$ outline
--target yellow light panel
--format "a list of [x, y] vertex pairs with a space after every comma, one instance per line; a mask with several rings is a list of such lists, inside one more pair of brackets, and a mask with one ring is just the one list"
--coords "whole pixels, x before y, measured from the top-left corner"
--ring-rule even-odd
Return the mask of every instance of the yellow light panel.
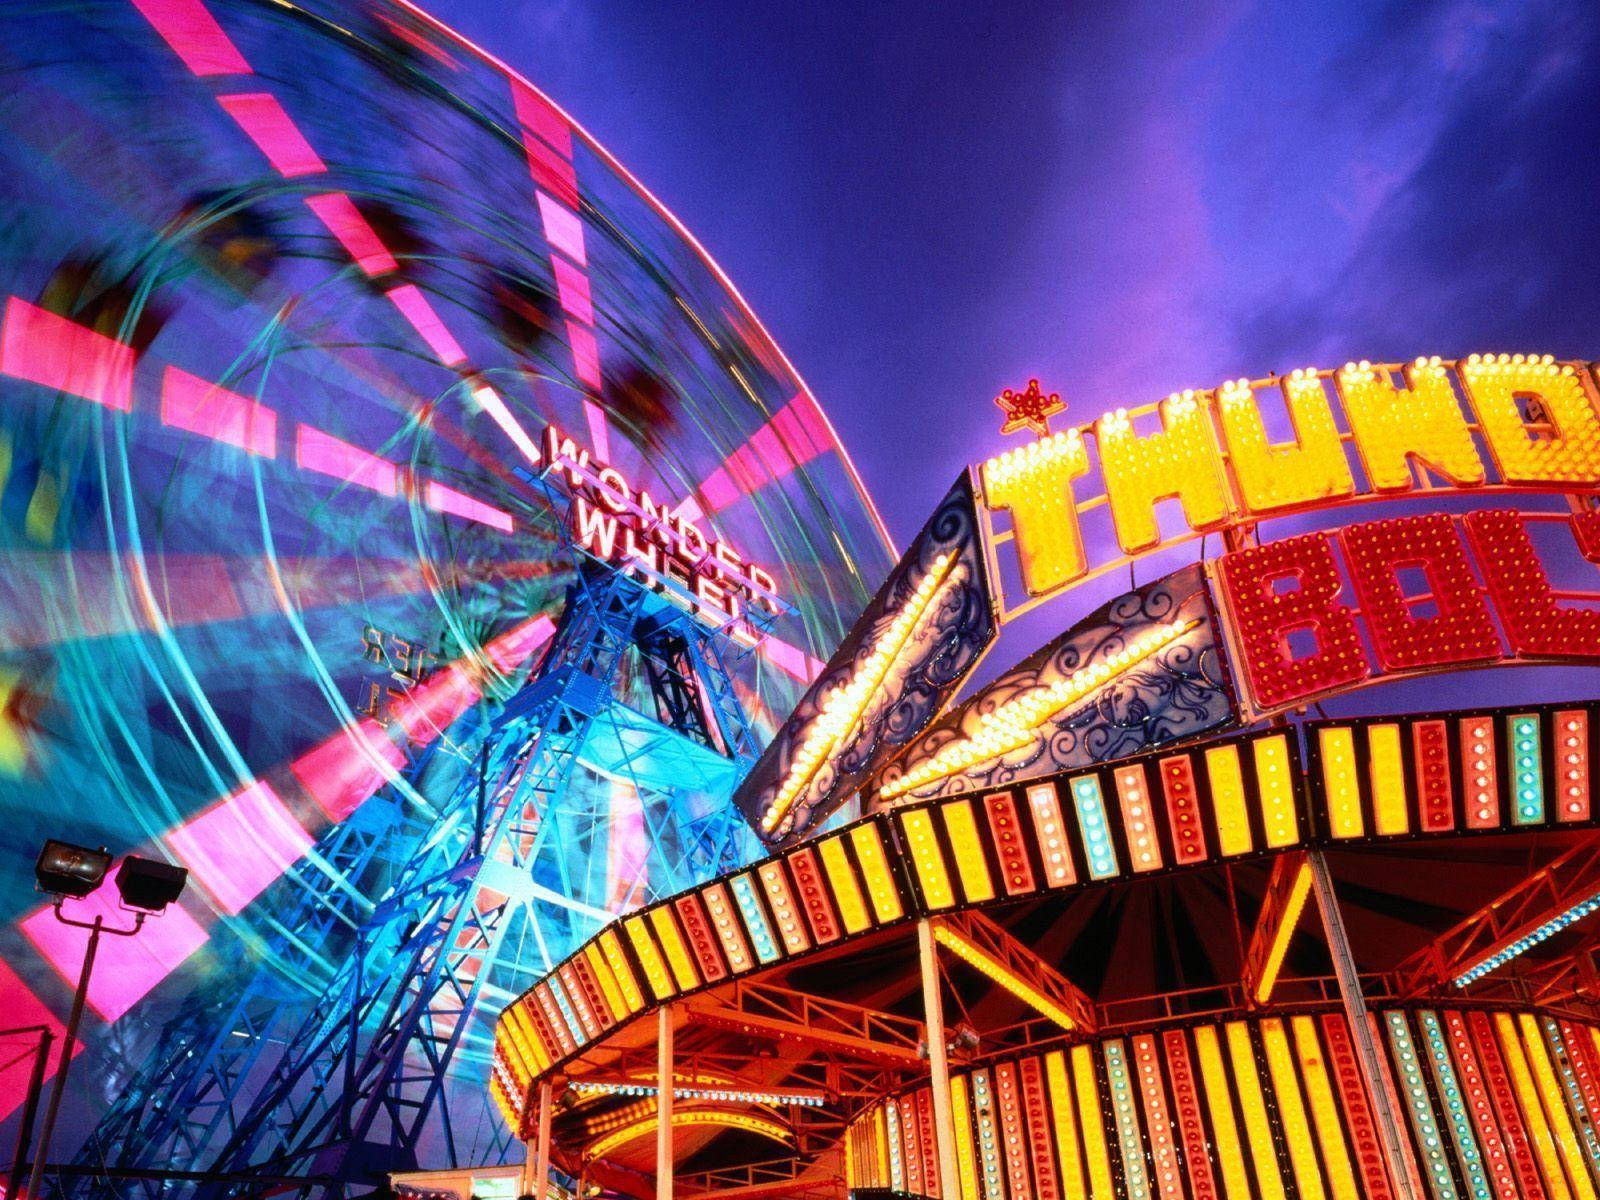
[[1089, 1170], [1091, 1200], [1116, 1200], [1105, 1134], [1106, 1119], [1100, 1105], [1098, 1088], [1090, 1048], [1083, 1044], [1070, 1049], [1077, 1104]]
[[1142, 437], [1135, 432], [1125, 409], [1102, 415], [1094, 426], [1103, 479], [1118, 541], [1127, 554], [1135, 554], [1159, 544], [1160, 534], [1154, 506], [1162, 499], [1179, 498], [1189, 527], [1198, 532], [1225, 524], [1232, 510], [1204, 397], [1191, 391], [1170, 396], [1160, 404], [1162, 430]]
[[1408, 388], [1396, 389], [1385, 373], [1381, 374], [1368, 362], [1348, 364], [1335, 374], [1336, 385], [1371, 488], [1379, 492], [1404, 492], [1416, 487], [1411, 464], [1413, 457], [1456, 486], [1472, 486], [1486, 482], [1484, 468], [1440, 358], [1418, 359], [1406, 369]]
[[1264, 1005], [1269, 999], [1310, 891], [1312, 876], [1310, 862], [1303, 862], [1296, 874], [1256, 986], [1256, 1001]]
[[1534, 1016], [1528, 1013], [1520, 1013], [1518, 1022], [1535, 1082], [1552, 1130], [1555, 1142], [1560, 1151], [1578, 1200], [1595, 1200], [1596, 1192], [1581, 1148], [1581, 1144], [1567, 1109], [1565, 1094], [1558, 1080]]
[[664, 951], [673, 976], [680, 990], [689, 990], [698, 985], [699, 981], [690, 959], [689, 952], [672, 918], [669, 907], [663, 906], [650, 910], [649, 917]]
[[[1591, 484], [1600, 482], [1600, 419], [1572, 365], [1557, 364], [1551, 356], [1500, 355], [1471, 357], [1458, 368], [1478, 421], [1504, 482], [1515, 484]], [[1552, 426], [1552, 436], [1535, 435], [1528, 430], [1517, 401], [1526, 395], [1537, 398], [1545, 420]]]
[[1285, 1192], [1278, 1166], [1271, 1124], [1267, 1111], [1247, 1025], [1236, 1020], [1224, 1026], [1252, 1158], [1262, 1200], [1284, 1200]]
[[847, 933], [858, 933], [867, 928], [870, 922], [865, 901], [845, 851], [842, 835], [835, 835], [819, 843], [820, 858], [843, 925]]
[[1045, 1056], [1045, 1071], [1057, 1151], [1059, 1156], [1063, 1196], [1070, 1198], [1084, 1197], [1084, 1174], [1064, 1053], [1058, 1050]]
[[1505, 1013], [1495, 1013], [1494, 1018], [1503, 1053], [1528, 1129], [1543, 1168], [1551, 1200], [1572, 1200], [1572, 1194], [1562, 1169], [1562, 1164], [1512, 1017]]
[[1069, 1032], [1077, 1027], [1077, 1023], [1067, 1011], [999, 961], [945, 925], [935, 924], [933, 930], [935, 941], [978, 970], [996, 984]]
[[1252, 745], [1253, 763], [1262, 812], [1266, 843], [1269, 847], [1277, 848], [1298, 844], [1299, 834], [1293, 784], [1293, 773], [1286, 735], [1276, 734], [1257, 739]]
[[995, 892], [983, 851], [971, 802], [965, 799], [942, 804], [941, 810], [956, 863], [956, 867], [966, 902], [978, 903], [993, 899]]
[[883, 685], [894, 664], [927, 612], [935, 608], [937, 599], [946, 587], [958, 582], [963, 574], [955, 557], [942, 554], [935, 559], [911, 596], [895, 615], [847, 683], [835, 689], [821, 702], [821, 709], [808, 730], [769, 809], [761, 818], [762, 829], [769, 833], [778, 827], [841, 740], [854, 730]]
[[985, 502], [990, 509], [1010, 511], [1025, 589], [1032, 595], [1044, 595], [1070, 582], [1085, 572], [1086, 562], [1071, 482], [1088, 472], [1088, 458], [1079, 430], [1073, 429], [1017, 447], [985, 462], [982, 469]]
[[657, 1000], [664, 1001], [674, 994], [674, 989], [665, 964], [642, 919], [633, 916], [624, 922], [624, 928], [633, 947], [637, 958], [645, 972], [647, 983]]
[[1324, 1055], [1317, 1036], [1313, 1019], [1307, 1016], [1296, 1016], [1291, 1020], [1296, 1050], [1305, 1083], [1318, 1138], [1334, 1200], [1360, 1200], [1361, 1194], [1357, 1185], [1344, 1134], [1344, 1123], [1339, 1104], [1335, 1101]]
[[1316, 371], [1296, 369], [1284, 380], [1282, 389], [1297, 438], [1293, 443], [1271, 444], [1250, 383], [1242, 379], [1223, 384], [1216, 393], [1230, 463], [1244, 504], [1253, 513], [1269, 513], [1323, 500], [1349, 496], [1354, 492], [1354, 482], [1326, 394]]
[[629, 1013], [636, 1013], [644, 1007], [645, 1002], [614, 928], [603, 930], [599, 937], [601, 949], [623, 996]]
[[1208, 748], [1204, 754], [1218, 832], [1219, 848], [1224, 856], [1246, 853], [1253, 849], [1247, 811], [1245, 791], [1237, 743]]
[[1326, 1195], [1310, 1125], [1301, 1095], [1298, 1075], [1282, 1021], [1275, 1018], [1264, 1020], [1261, 1025], [1262, 1041], [1271, 1081], [1287, 1142], [1299, 1200], [1325, 1200]]
[[1196, 1028], [1194, 1034], [1201, 1074], [1204, 1084], [1207, 1107], [1212, 1119], [1214, 1142], [1228, 1200], [1252, 1200], [1238, 1127], [1234, 1117], [1226, 1072], [1216, 1028], [1210, 1025]]
[[[780, 1142], [789, 1142], [790, 1136], [788, 1128], [778, 1122], [754, 1115], [715, 1109], [692, 1109], [673, 1112], [670, 1123], [673, 1129], [696, 1127], [713, 1127], [732, 1128], [759, 1135]], [[612, 1131], [586, 1147], [583, 1153], [586, 1160], [592, 1161], [643, 1136], [654, 1134], [659, 1122], [653, 1114]]]
[[1323, 727], [1318, 734], [1324, 786], [1332, 835], [1336, 838], [1355, 838], [1364, 835], [1364, 819], [1361, 804], [1353, 732], [1348, 726]]
[[966, 1077], [956, 1073], [949, 1080], [956, 1147], [960, 1200], [979, 1200], [971, 1116], [968, 1101]]
[[910, 845], [912, 857], [927, 906], [931, 909], [949, 908], [956, 902], [942, 853], [935, 838], [933, 822], [927, 809], [902, 812], [901, 821]]
[[896, 883], [888, 865], [878, 825], [867, 822], [852, 829], [850, 835], [866, 884], [877, 921], [881, 924], [897, 920], [904, 914]]
[[1380, 723], [1367, 726], [1370, 779], [1372, 786], [1376, 833], [1380, 835], [1403, 834], [1409, 830], [1409, 816], [1406, 795], [1406, 775], [1402, 758], [1400, 726], [1395, 723]]

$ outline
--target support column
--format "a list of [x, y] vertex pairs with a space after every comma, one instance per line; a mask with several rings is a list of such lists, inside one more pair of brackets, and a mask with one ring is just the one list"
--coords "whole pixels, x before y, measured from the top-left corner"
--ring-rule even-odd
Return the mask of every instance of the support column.
[[538, 1093], [538, 1108], [536, 1132], [532, 1162], [533, 1174], [528, 1192], [538, 1200], [545, 1200], [548, 1193], [548, 1181], [550, 1162], [550, 1136], [553, 1101], [552, 1084], [546, 1079], [540, 1083]]
[[656, 1151], [656, 1200], [672, 1200], [674, 1191], [672, 1122], [674, 1093], [674, 1033], [670, 1006], [664, 1004], [658, 1011], [657, 1097], [658, 1101]]
[[1306, 853], [1347, 1022], [1349, 1026], [1360, 1072], [1370, 1097], [1378, 1127], [1380, 1143], [1396, 1193], [1400, 1200], [1421, 1200], [1414, 1190], [1415, 1173], [1399, 1114], [1395, 1111], [1369, 1018], [1367, 1006], [1330, 875], [1321, 850]]
[[940, 1195], [946, 1200], [953, 1200], [960, 1195], [948, 1066], [948, 1042], [943, 1016], [937, 956], [930, 920], [925, 917], [918, 922], [918, 946], [933, 1101], [935, 1135], [940, 1179]]

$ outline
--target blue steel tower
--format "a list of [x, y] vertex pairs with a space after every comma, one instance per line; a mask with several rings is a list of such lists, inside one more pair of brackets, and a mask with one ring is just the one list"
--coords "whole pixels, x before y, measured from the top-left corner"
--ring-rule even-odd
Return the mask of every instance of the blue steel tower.
[[[551, 644], [527, 682], [490, 717], [469, 712], [441, 743], [477, 746], [445, 763], [430, 758], [411, 765], [412, 788], [423, 795], [451, 781], [430, 822], [409, 815], [400, 797], [382, 794], [326, 837], [317, 859], [332, 869], [313, 873], [282, 931], [283, 951], [333, 944], [345, 947], [331, 975], [312, 994], [277, 971], [259, 971], [241, 991], [194, 1005], [165, 1028], [147, 1064], [79, 1156], [83, 1166], [101, 1168], [104, 1194], [126, 1194], [122, 1173], [182, 1161], [203, 1164], [208, 1187], [225, 1192], [248, 1179], [340, 1188], [419, 1161], [500, 1160], [512, 1148], [499, 1121], [485, 1120], [483, 1087], [495, 1013], [616, 914], [617, 910], [676, 890], [751, 855], [755, 841], [728, 798], [759, 748], [732, 681], [751, 640], [705, 619], [677, 584], [609, 564], [569, 547], [582, 560]], [[367, 901], [361, 884], [376, 874], [383, 889]], [[472, 1131], [492, 1140], [463, 1144]]]

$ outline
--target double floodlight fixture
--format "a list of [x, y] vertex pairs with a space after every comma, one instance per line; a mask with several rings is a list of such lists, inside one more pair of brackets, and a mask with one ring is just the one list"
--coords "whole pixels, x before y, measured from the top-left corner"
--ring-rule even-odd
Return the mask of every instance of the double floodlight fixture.
[[[45, 842], [36, 863], [35, 874], [39, 889], [57, 899], [86, 897], [101, 886], [111, 866], [112, 857], [104, 848], [94, 849], [52, 839]], [[142, 913], [159, 913], [178, 898], [186, 884], [187, 870], [164, 862], [130, 855], [123, 861], [113, 880], [124, 906]]]

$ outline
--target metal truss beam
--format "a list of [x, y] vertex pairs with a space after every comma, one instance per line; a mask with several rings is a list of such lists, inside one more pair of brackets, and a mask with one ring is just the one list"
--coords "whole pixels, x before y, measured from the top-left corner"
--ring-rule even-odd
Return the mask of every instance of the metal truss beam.
[[684, 1004], [689, 1024], [779, 1042], [792, 1061], [799, 1063], [819, 1051], [867, 1062], [895, 1064], [925, 1070], [920, 1048], [926, 1031], [921, 1022], [771, 984], [740, 981], [725, 991], [694, 998]]
[[1077, 987], [991, 919], [975, 911], [940, 918], [933, 923], [933, 940], [1015, 997], [1063, 1027], [1074, 1032], [1092, 1033], [1098, 1028], [1092, 1001]]
[[1287, 853], [1275, 859], [1259, 913], [1243, 960], [1242, 981], [1247, 1001], [1250, 1005], [1264, 1005], [1269, 1001], [1280, 972], [1282, 964], [1311, 892], [1312, 876], [1310, 865], [1303, 853]]
[[1411, 955], [1396, 968], [1401, 994], [1410, 999], [1447, 987], [1457, 979], [1524, 942], [1550, 923], [1600, 895], [1600, 836], [1591, 836], [1547, 864]]

